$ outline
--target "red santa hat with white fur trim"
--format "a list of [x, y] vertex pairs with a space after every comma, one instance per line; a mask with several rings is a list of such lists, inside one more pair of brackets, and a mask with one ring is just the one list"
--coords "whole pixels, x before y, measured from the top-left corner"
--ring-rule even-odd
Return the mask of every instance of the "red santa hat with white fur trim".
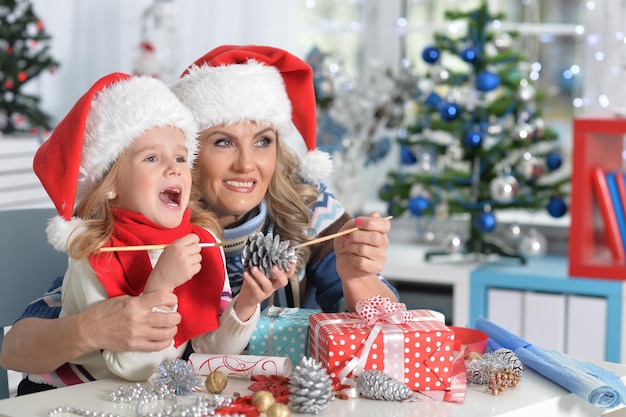
[[294, 137], [293, 133], [298, 133], [307, 149], [306, 155], [299, 155], [299, 174], [306, 180], [313, 182], [319, 181], [328, 176], [333, 169], [329, 155], [316, 149], [316, 105], [313, 81], [313, 70], [306, 62], [286, 51], [275, 47], [251, 45], [241, 46], [225, 45], [214, 49], [194, 62], [171, 87], [180, 100], [192, 110], [201, 131], [220, 125], [254, 121], [272, 124], [284, 141]]
[[181, 129], [185, 137], [189, 155], [188, 162], [192, 166], [197, 153], [197, 126], [191, 113], [161, 80], [145, 76], [134, 76], [123, 73], [112, 73], [101, 78], [81, 97], [36, 152], [33, 163], [34, 170], [58, 211], [58, 215], [49, 222], [47, 229], [48, 241], [58, 250], [65, 250], [72, 230], [83, 221], [72, 215], [75, 206], [84, 196], [86, 192], [94, 187], [110, 169], [113, 164], [134, 139], [152, 128], [171, 126]]

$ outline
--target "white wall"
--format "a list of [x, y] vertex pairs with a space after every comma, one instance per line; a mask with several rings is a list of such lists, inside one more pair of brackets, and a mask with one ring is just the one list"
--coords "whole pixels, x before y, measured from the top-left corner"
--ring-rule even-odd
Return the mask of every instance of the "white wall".
[[[100, 77], [114, 71], [131, 72], [133, 61], [137, 56], [141, 30], [141, 16], [152, 0], [32, 0], [35, 12], [43, 21], [52, 38], [51, 53], [60, 63], [59, 69], [53, 74], [44, 74], [39, 82], [43, 109], [59, 120], [64, 116], [78, 98]], [[293, 34], [297, 32], [297, 10], [301, 2], [289, 0], [240, 0], [218, 1], [194, 0], [174, 0], [177, 11], [179, 45], [177, 66], [180, 73], [193, 61], [220, 44], [269, 44], [286, 49], [302, 57], [307, 51], [298, 50], [297, 39]]]

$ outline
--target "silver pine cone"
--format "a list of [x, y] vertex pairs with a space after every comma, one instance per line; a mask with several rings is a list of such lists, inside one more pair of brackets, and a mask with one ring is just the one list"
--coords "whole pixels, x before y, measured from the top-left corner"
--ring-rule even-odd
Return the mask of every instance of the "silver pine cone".
[[305, 356], [301, 360], [300, 364], [291, 372], [289, 379], [289, 406], [291, 410], [297, 413], [316, 414], [324, 410], [330, 406], [335, 399], [331, 380], [326, 369], [322, 367], [321, 363], [310, 357]]
[[282, 271], [288, 271], [290, 268], [290, 263], [296, 260], [295, 249], [289, 247], [290, 240], [280, 242], [280, 235], [272, 236], [272, 233], [264, 234], [260, 232], [256, 232], [248, 237], [243, 248], [242, 257], [243, 270], [250, 270], [253, 266], [257, 266], [268, 278], [272, 278], [272, 266], [275, 265]]
[[380, 371], [374, 370], [365, 370], [357, 379], [357, 387], [359, 394], [367, 398], [377, 400], [398, 401], [402, 401], [408, 398], [412, 395], [412, 391], [403, 383], [391, 377]]

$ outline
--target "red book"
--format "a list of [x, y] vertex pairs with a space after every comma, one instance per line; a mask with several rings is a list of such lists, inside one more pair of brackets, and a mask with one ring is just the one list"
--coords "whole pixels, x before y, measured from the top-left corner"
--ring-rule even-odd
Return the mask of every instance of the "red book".
[[604, 169], [599, 166], [591, 170], [591, 178], [604, 223], [605, 227], [605, 233], [607, 240], [615, 261], [620, 263], [626, 261], [626, 255], [615, 211], [612, 203], [611, 196], [607, 182]]

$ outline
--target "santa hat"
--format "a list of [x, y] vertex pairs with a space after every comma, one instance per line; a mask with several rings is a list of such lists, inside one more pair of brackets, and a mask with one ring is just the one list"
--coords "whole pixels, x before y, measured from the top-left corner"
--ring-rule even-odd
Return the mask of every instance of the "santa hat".
[[192, 110], [201, 131], [214, 126], [254, 121], [268, 123], [274, 126], [283, 140], [288, 140], [295, 127], [308, 152], [304, 158], [300, 158], [300, 175], [310, 181], [319, 181], [330, 173], [332, 165], [328, 155], [316, 150], [316, 106], [312, 69], [306, 62], [284, 50], [272, 47], [251, 45], [244, 46], [224, 45], [209, 52], [194, 62], [171, 87], [180, 100]]
[[112, 73], [101, 78], [82, 96], [36, 152], [33, 163], [34, 171], [54, 203], [59, 215], [50, 221], [47, 230], [49, 242], [59, 250], [65, 250], [69, 234], [81, 220], [72, 217], [73, 208], [84, 196], [106, 174], [113, 164], [134, 139], [152, 128], [172, 126], [182, 129], [189, 154], [188, 163], [192, 166], [197, 152], [197, 126], [190, 111], [183, 105], [163, 82], [148, 76], [133, 76], [123, 73]]

